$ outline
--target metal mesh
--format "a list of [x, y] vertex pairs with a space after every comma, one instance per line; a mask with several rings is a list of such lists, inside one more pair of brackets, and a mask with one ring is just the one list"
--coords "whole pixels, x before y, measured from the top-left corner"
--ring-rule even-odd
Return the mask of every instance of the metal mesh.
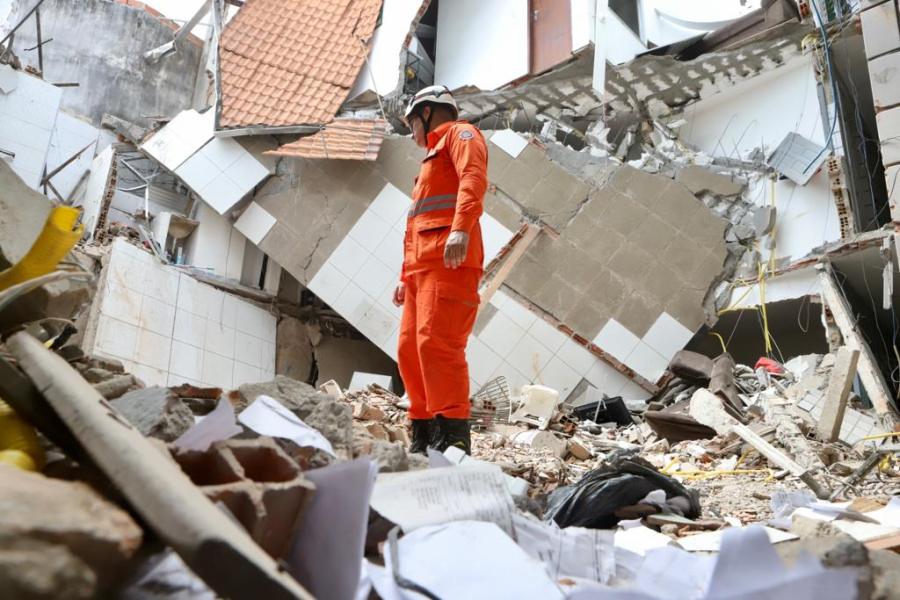
[[473, 423], [483, 427], [487, 427], [498, 424], [509, 424], [511, 404], [507, 381], [505, 377], [501, 376], [488, 382], [477, 391], [471, 398], [471, 419]]

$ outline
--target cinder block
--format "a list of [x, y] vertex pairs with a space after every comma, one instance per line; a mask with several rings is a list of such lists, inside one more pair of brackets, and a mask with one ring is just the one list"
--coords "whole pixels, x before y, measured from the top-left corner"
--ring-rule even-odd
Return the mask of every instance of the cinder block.
[[862, 12], [860, 17], [863, 31], [866, 55], [871, 58], [900, 49], [900, 27], [898, 27], [897, 6], [893, 0]]
[[888, 166], [900, 163], [900, 107], [895, 108], [883, 111], [877, 114], [876, 118], [879, 136], [881, 143], [882, 156], [884, 165]]
[[213, 502], [223, 502], [256, 542], [274, 558], [281, 558], [288, 551], [293, 535], [311, 502], [315, 485], [304, 479], [298, 466], [272, 439], [264, 438], [216, 442], [205, 452], [186, 450], [170, 445], [170, 452], [186, 474]]
[[872, 89], [872, 93], [876, 111], [886, 109], [900, 104], [900, 50], [874, 59], [869, 61], [869, 70]]

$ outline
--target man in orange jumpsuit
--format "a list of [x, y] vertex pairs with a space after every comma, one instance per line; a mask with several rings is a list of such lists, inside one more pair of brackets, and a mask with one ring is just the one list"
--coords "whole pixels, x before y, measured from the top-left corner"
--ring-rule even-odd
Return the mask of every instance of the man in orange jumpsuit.
[[468, 365], [465, 352], [468, 338], [473, 327], [479, 302], [478, 287], [483, 268], [484, 254], [479, 219], [483, 211], [483, 200], [487, 185], [487, 148], [485, 139], [476, 127], [464, 121], [457, 121], [458, 109], [448, 89], [442, 86], [431, 86], [417, 93], [406, 109], [406, 121], [418, 146], [428, 149], [415, 184], [405, 235], [403, 271], [392, 301], [404, 309], [399, 332], [398, 357], [399, 368], [410, 402], [409, 416], [412, 424], [411, 452], [426, 453], [429, 446], [441, 452], [451, 445], [470, 453], [469, 418], [470, 414]]

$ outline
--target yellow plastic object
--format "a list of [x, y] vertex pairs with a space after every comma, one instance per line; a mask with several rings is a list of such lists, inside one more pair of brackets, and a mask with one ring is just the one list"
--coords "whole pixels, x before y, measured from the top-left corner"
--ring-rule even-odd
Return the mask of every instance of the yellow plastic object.
[[35, 430], [20, 418], [6, 402], [0, 399], [0, 463], [7, 464], [26, 470], [36, 471], [42, 468], [45, 462], [45, 454], [38, 440]]
[[26, 255], [16, 264], [0, 273], [0, 291], [17, 284], [51, 273], [80, 239], [84, 229], [84, 225], [74, 226], [81, 211], [70, 207], [56, 207], [50, 213], [40, 234]]

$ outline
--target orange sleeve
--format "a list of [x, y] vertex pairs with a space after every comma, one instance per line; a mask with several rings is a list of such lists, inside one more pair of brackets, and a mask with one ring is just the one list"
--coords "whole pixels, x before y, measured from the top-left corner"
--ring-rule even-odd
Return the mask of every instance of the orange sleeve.
[[448, 133], [449, 138], [447, 145], [459, 182], [456, 209], [451, 231], [463, 231], [469, 234], [483, 213], [483, 202], [488, 183], [487, 176], [487, 147], [483, 136], [474, 126], [467, 124], [452, 128]]

